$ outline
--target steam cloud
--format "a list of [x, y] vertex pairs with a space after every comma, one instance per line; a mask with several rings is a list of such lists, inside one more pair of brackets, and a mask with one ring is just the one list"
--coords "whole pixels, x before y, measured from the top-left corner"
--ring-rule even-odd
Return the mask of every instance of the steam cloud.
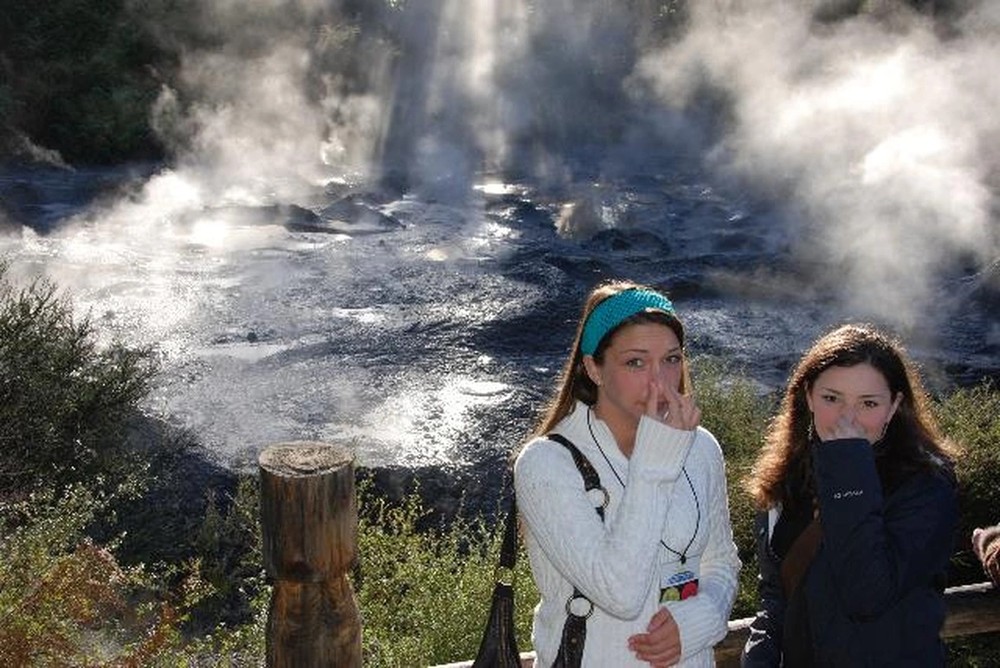
[[1000, 84], [988, 63], [1000, 62], [1000, 9], [996, 3], [969, 4], [951, 26], [942, 26], [896, 2], [869, 3], [869, 12], [824, 23], [806, 3], [760, 1], [692, 3], [692, 28], [679, 43], [645, 57], [636, 74], [653, 85], [665, 103], [682, 107], [693, 103], [707, 86], [724, 94], [731, 104], [732, 124], [711, 155], [718, 167], [786, 202], [801, 231], [796, 245], [802, 260], [829, 269], [828, 280], [850, 310], [907, 326], [933, 307], [939, 279], [959, 264], [983, 267], [997, 257], [995, 192], [1000, 172]]
[[[199, 24], [214, 26], [217, 49], [187, 50], [180, 94], [166, 90], [157, 111], [164, 136], [175, 136], [185, 148], [183, 167], [208, 192], [245, 199], [261, 188], [271, 196], [295, 201], [299, 188], [339, 173], [365, 178], [398, 172], [408, 188], [446, 183], [463, 193], [478, 170], [526, 170], [542, 184], [569, 180], [561, 156], [566, 147], [597, 140], [609, 145], [658, 132], [678, 133], [683, 123], [651, 128], [649, 119], [671, 117], [639, 108], [652, 100], [675, 119], [700, 115], [707, 94], [724, 110], [725, 126], [710, 142], [709, 164], [785, 208], [798, 262], [813, 266], [849, 311], [910, 325], [934, 303], [943, 279], [986, 267], [1000, 255], [995, 226], [1000, 147], [1000, 82], [987, 64], [1000, 62], [1000, 5], [986, 0], [954, 0], [947, 18], [923, 16], [899, 0], [870, 1], [859, 14], [831, 18], [845, 2], [805, 3], [792, 0], [688, 1], [690, 23], [684, 35], [653, 51], [648, 30], [664, 2], [632, 2], [628, 13], [616, 2], [457, 0], [370, 3], [260, 0], [251, 3], [203, 2]], [[361, 32], [346, 28], [361, 17]], [[636, 93], [631, 108], [624, 91]]]

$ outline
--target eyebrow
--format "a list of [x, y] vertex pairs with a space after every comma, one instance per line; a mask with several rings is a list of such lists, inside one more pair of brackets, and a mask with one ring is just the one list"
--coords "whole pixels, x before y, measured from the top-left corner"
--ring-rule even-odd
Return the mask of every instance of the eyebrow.
[[[860, 394], [858, 398], [880, 398], [884, 397], [888, 394], [891, 395], [891, 392], [878, 392], [874, 393]], [[820, 387], [819, 389], [826, 392], [842, 396], [844, 393], [838, 390], [832, 388], [826, 387]]]
[[[629, 349], [625, 349], [621, 351], [621, 354], [649, 353], [649, 349], [641, 348], [631, 348]], [[678, 345], [667, 350], [666, 353], [670, 353], [679, 352], [683, 351], [683, 346]]]

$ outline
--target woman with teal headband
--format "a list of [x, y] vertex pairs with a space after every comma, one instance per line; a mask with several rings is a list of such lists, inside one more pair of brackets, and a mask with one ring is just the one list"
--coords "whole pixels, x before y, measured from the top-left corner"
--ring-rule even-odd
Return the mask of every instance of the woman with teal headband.
[[[514, 470], [515, 489], [527, 553], [541, 599], [535, 610], [532, 638], [539, 668], [564, 664], [563, 634], [570, 611], [586, 619], [581, 666], [714, 666], [713, 646], [726, 635], [740, 565], [730, 526], [723, 457], [716, 439], [701, 426], [684, 352], [684, 330], [667, 295], [650, 287], [620, 281], [597, 286], [587, 298], [571, 352], [552, 401], [534, 433], [517, 455]], [[567, 440], [598, 474], [605, 504], [598, 514]]]

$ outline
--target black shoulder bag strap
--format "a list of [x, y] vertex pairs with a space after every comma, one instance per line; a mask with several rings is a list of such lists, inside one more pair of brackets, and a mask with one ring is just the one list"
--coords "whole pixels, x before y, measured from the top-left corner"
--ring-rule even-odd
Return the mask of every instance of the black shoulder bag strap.
[[[565, 606], [567, 617], [563, 630], [559, 650], [553, 668], [577, 668], [581, 666], [586, 636], [586, 621], [593, 612], [593, 603], [574, 586], [573, 594], [568, 598]], [[584, 481], [585, 491], [599, 489], [605, 494], [602, 503], [594, 509], [603, 522], [604, 510], [608, 502], [607, 491], [602, 487], [599, 475], [588, 460], [573, 443], [560, 434], [552, 433], [547, 437], [561, 444], [569, 450]], [[586, 611], [581, 614], [573, 610], [583, 607]]]
[[[520, 660], [514, 633], [514, 615], [513, 574], [517, 553], [517, 522], [516, 499], [512, 492], [510, 508], [507, 515], [497, 574], [487, 626], [472, 668], [520, 668]], [[580, 668], [586, 634], [586, 620], [593, 612], [593, 603], [575, 588], [573, 594], [566, 602], [567, 617], [558, 654], [553, 667], [558, 668]], [[606, 490], [601, 486], [599, 476], [587, 458], [565, 437], [554, 433], [547, 436], [566, 447], [571, 453], [584, 481], [586, 491], [601, 489], [604, 493], [603, 504], [594, 508], [603, 521], [604, 511], [608, 498]], [[579, 598], [587, 609], [586, 614], [578, 615], [573, 613], [571, 605]]]
[[472, 668], [521, 668], [521, 662], [515, 636], [513, 579], [515, 562], [517, 553], [517, 519], [516, 502], [509, 476], [507, 483], [511, 488], [511, 500], [506, 519], [504, 534], [488, 620]]

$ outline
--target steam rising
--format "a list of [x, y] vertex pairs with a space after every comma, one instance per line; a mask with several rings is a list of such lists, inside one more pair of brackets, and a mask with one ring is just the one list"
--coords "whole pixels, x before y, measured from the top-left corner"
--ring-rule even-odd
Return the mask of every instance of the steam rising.
[[643, 159], [642, 152], [668, 151], [699, 129], [708, 137], [707, 159], [720, 178], [730, 178], [783, 210], [795, 258], [852, 313], [910, 324], [937, 299], [941, 283], [996, 259], [995, 202], [1000, 161], [1000, 84], [988, 64], [1000, 62], [1000, 9], [991, 2], [952, 2], [950, 14], [930, 17], [892, 0], [869, 3], [855, 16], [836, 3], [690, 0], [686, 31], [655, 50], [649, 27], [671, 2], [616, 3], [607, 1], [441, 0], [434, 2], [272, 2], [202, 2], [202, 24], [214, 26], [209, 48], [186, 50], [180, 91], [165, 91], [156, 112], [163, 135], [177, 138], [182, 168], [209, 193], [244, 201], [302, 198], [310, 186], [331, 179], [380, 179], [436, 197], [462, 198], [482, 171], [526, 174], [544, 186], [571, 182], [573, 154], [598, 145], [598, 172]]
[[952, 26], [942, 26], [893, 2], [873, 3], [871, 12], [823, 23], [801, 2], [754, 2], [693, 4], [692, 27], [680, 42], [643, 58], [638, 73], [655, 87], [664, 103], [681, 107], [694, 103], [707, 87], [722, 92], [731, 106], [732, 123], [711, 154], [717, 167], [787, 204], [795, 221], [800, 259], [828, 270], [827, 281], [841, 295], [848, 309], [909, 325], [937, 299], [935, 279], [961, 262], [984, 266], [996, 257], [995, 202], [1000, 152], [1000, 85], [988, 63], [1000, 62], [1000, 14], [995, 3], [971, 4]]

